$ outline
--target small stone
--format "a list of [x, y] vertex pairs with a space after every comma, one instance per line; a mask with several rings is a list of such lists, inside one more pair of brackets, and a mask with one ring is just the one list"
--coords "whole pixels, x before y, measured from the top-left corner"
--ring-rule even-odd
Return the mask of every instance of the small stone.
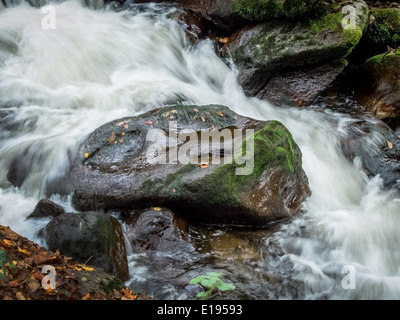
[[64, 208], [57, 204], [49, 200], [45, 199], [41, 199], [35, 207], [34, 211], [28, 216], [28, 219], [32, 218], [36, 218], [55, 217], [65, 213]]
[[21, 292], [17, 292], [16, 295], [17, 300], [26, 300], [26, 299], [22, 293]]
[[28, 283], [28, 287], [30, 291], [34, 292], [41, 287], [38, 281], [34, 280], [33, 280]]

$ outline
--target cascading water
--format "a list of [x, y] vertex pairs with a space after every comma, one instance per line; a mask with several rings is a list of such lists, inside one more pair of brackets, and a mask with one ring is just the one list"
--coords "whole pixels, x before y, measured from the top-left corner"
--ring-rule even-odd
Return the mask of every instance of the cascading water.
[[[36, 8], [23, 1], [0, 3], [0, 224], [7, 225], [28, 238], [38, 241], [36, 233], [48, 220], [34, 221], [25, 219], [40, 198], [53, 188], [54, 182], [65, 173], [77, 145], [91, 132], [104, 123], [121, 117], [135, 115], [166, 104], [178, 101], [184, 104], [223, 104], [240, 114], [259, 119], [278, 119], [290, 129], [303, 154], [303, 166], [308, 176], [313, 194], [305, 204], [305, 213], [281, 227], [277, 232], [261, 231], [240, 238], [253, 237], [256, 249], [251, 258], [233, 262], [226, 252], [215, 250], [214, 254], [200, 252], [190, 257], [161, 254], [131, 256], [131, 286], [162, 298], [190, 298], [190, 289], [184, 287], [190, 278], [208, 270], [223, 270], [238, 289], [227, 297], [258, 299], [276, 298], [347, 299], [400, 298], [400, 252], [396, 245], [400, 240], [400, 196], [395, 190], [382, 190], [380, 178], [367, 179], [357, 162], [349, 163], [341, 153], [339, 140], [346, 135], [344, 124], [356, 120], [345, 114], [272, 107], [267, 102], [245, 97], [237, 82], [235, 72], [216, 56], [211, 41], [202, 41], [193, 47], [186, 38], [184, 32], [175, 19], [177, 9], [170, 6], [129, 4], [129, 10], [102, 9], [101, 2], [89, 2], [85, 5], [73, 0], [53, 4], [56, 10], [56, 29], [43, 30], [41, 22], [44, 16], [38, 2]], [[191, 236], [200, 243], [206, 234], [220, 243], [227, 236], [239, 237], [244, 231], [220, 230], [200, 230], [193, 228]], [[355, 268], [356, 289], [345, 290], [342, 286], [342, 268], [347, 265]], [[53, 200], [70, 208], [69, 198], [52, 196]], [[365, 140], [365, 149], [374, 148], [376, 141]], [[159, 272], [167, 266], [172, 273]]]

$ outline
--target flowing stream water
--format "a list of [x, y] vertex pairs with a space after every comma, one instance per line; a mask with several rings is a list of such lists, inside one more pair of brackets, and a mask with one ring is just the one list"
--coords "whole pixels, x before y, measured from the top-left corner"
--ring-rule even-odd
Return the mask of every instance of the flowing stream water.
[[[165, 253], [131, 254], [129, 259], [131, 279], [127, 284], [158, 298], [171, 299], [189, 299], [194, 297], [197, 289], [187, 284], [191, 278], [209, 271], [222, 271], [226, 280], [236, 285], [236, 290], [217, 298], [250, 299], [400, 299], [400, 202], [400, 195], [395, 190], [383, 190], [380, 177], [370, 179], [361, 171], [358, 159], [351, 163], [345, 159], [340, 148], [340, 139], [346, 136], [346, 124], [358, 120], [348, 115], [331, 111], [318, 112], [312, 108], [306, 110], [284, 107], [273, 107], [268, 102], [246, 97], [238, 84], [234, 66], [230, 67], [216, 55], [211, 41], [206, 40], [192, 46], [176, 19], [177, 9], [170, 6], [126, 4], [122, 11], [102, 6], [102, 2], [91, 1], [88, 5], [72, 0], [53, 4], [56, 14], [56, 28], [45, 30], [41, 22], [45, 15], [38, 6], [34, 7], [23, 1], [0, 1], [0, 224], [7, 225], [24, 236], [43, 244], [37, 233], [49, 220], [26, 220], [27, 216], [57, 178], [65, 173], [74, 150], [87, 135], [102, 124], [121, 117], [136, 115], [158, 107], [178, 101], [184, 104], [222, 104], [243, 115], [264, 120], [278, 119], [288, 127], [303, 154], [303, 167], [309, 179], [312, 195], [304, 204], [305, 213], [280, 226], [264, 230], [253, 230], [191, 226], [190, 235], [197, 248], [193, 253], [169, 254]], [[342, 283], [344, 266], [351, 266], [355, 276], [355, 289], [344, 289]], [[51, 199], [61, 204], [71, 211], [70, 198], [52, 195]], [[363, 140], [366, 149], [374, 149], [376, 140]]]

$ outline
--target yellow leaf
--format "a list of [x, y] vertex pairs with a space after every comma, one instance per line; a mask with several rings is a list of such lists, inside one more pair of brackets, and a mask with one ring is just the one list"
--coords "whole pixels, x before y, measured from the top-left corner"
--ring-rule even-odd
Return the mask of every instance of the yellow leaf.
[[204, 123], [206, 119], [204, 118], [206, 117], [201, 117], [201, 118]]
[[222, 117], [224, 116], [224, 113], [223, 112], [219, 112], [216, 114]]
[[87, 158], [89, 157], [89, 153], [85, 153], [84, 157], [85, 155], [85, 158]]
[[222, 37], [224, 38], [219, 38], [219, 42], [223, 43], [227, 43], [228, 41], [228, 37]]
[[390, 150], [391, 149], [393, 148], [393, 144], [389, 141], [387, 141], [387, 144]]
[[[2, 241], [2, 245], [6, 247], [10, 247], [13, 246], [13, 241], [7, 239], [3, 239]], [[14, 244], [15, 246], [15, 241]]]
[[108, 139], [108, 143], [111, 143], [115, 141], [116, 137], [116, 136], [115, 132], [112, 132], [110, 138]]
[[172, 114], [176, 114], [177, 112], [177, 110], [172, 110], [170, 111]]
[[77, 266], [75, 266], [74, 270], [80, 271], [83, 269]]
[[94, 271], [94, 268], [85, 266], [82, 266], [82, 268], [83, 270], [91, 272]]
[[196, 112], [200, 111], [196, 108], [194, 108], [194, 111]]
[[132, 121], [130, 120], [127, 120], [123, 121], [116, 123], [116, 126], [120, 126], [119, 127], [123, 125], [125, 129], [126, 127], [126, 130], [129, 126], [128, 123]]
[[29, 256], [32, 254], [30, 252], [25, 249], [22, 249], [18, 247], [18, 252], [24, 253], [24, 254]]
[[154, 207], [152, 208], [156, 211], [162, 211], [162, 208], [160, 207]]
[[126, 133], [124, 132], [123, 131], [121, 135], [124, 136], [125, 136]]

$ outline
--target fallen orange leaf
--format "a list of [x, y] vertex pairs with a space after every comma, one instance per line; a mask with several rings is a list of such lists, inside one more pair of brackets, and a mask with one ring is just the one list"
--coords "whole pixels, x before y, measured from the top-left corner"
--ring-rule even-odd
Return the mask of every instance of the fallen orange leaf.
[[218, 115], [222, 117], [224, 116], [224, 113], [222, 112], [217, 112], [217, 116]]
[[144, 122], [146, 123], [145, 124], [149, 126], [152, 125], [152, 121], [148, 120]]
[[394, 148], [393, 147], [393, 144], [389, 141], [387, 141], [387, 144], [390, 149]]
[[87, 158], [89, 157], [89, 153], [85, 153], [84, 157], [85, 155], [85, 158]]
[[28, 250], [24, 249], [22, 249], [18, 247], [18, 252], [24, 253], [26, 255], [30, 256], [31, 254]]
[[209, 167], [209, 164], [200, 164], [201, 169], [202, 168], [206, 168]]
[[108, 139], [108, 143], [111, 143], [115, 141], [116, 137], [116, 136], [115, 132], [112, 132], [110, 138]]
[[154, 207], [152, 208], [156, 211], [162, 211], [162, 208], [160, 207]]
[[5, 239], [2, 240], [2, 245], [4, 245], [6, 247], [10, 247], [16, 244], [15, 243], [15, 242], [11, 240]]
[[126, 289], [122, 289], [121, 292], [125, 295], [120, 299], [123, 300], [135, 300], [137, 297], [137, 295], [133, 295], [131, 290], [128, 288], [124, 288]]

